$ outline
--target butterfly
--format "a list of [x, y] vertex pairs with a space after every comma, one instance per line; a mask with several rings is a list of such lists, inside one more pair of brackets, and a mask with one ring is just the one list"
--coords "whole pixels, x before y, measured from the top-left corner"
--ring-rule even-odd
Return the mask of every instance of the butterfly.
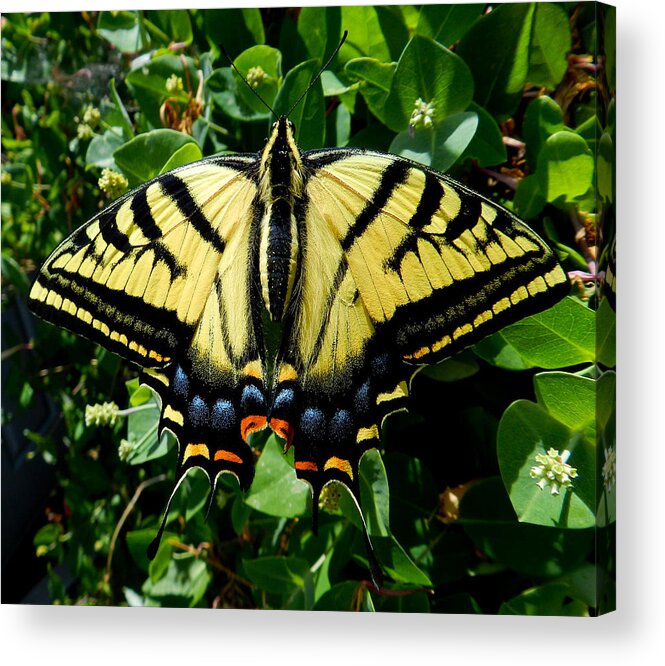
[[[301, 152], [296, 144], [293, 123], [285, 116], [277, 118], [265, 147], [257, 154], [212, 156], [160, 175], [119, 198], [62, 242], [42, 266], [29, 295], [30, 309], [43, 318], [89, 338], [141, 367], [143, 380], [161, 400], [159, 431], [171, 430], [178, 442], [176, 481], [150, 553], [154, 557], [171, 501], [182, 479], [194, 467], [207, 473], [212, 491], [220, 474], [231, 473], [246, 490], [253, 479], [254, 458], [250, 444], [252, 434], [269, 427], [294, 453], [295, 473], [311, 486], [314, 525], [320, 493], [331, 480], [348, 486], [360, 509], [359, 464], [364, 452], [378, 445], [383, 421], [387, 415], [406, 406], [410, 378], [422, 365], [436, 363], [516, 320], [550, 307], [569, 291], [567, 277], [547, 244], [511, 212], [447, 176], [403, 158], [370, 150], [334, 148]], [[281, 338], [276, 350], [267, 350], [266, 321], [278, 322]], [[381, 577], [376, 563], [372, 565], [374, 581]]]

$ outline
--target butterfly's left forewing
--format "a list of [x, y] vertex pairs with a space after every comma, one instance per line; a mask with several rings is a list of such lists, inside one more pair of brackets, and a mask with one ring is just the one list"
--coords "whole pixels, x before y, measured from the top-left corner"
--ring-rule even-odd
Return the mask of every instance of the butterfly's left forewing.
[[[201, 467], [213, 483], [220, 472], [233, 472], [246, 489], [253, 478], [253, 459], [247, 440], [252, 432], [265, 426], [267, 410], [262, 337], [252, 270], [257, 270], [254, 239], [257, 187], [251, 175], [257, 158], [239, 156], [231, 158], [210, 158], [167, 173], [125, 195], [63, 242], [45, 263], [30, 293], [30, 305], [39, 316], [82, 334], [142, 366], [145, 380], [161, 397], [161, 428], [168, 428], [176, 435], [179, 445], [177, 485], [191, 467]], [[237, 257], [253, 257], [240, 262]]]

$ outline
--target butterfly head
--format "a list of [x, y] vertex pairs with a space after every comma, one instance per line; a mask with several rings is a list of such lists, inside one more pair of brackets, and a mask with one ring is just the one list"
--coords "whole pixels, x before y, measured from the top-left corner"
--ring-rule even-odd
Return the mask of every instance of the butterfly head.
[[261, 170], [263, 175], [270, 178], [271, 183], [275, 178], [279, 179], [280, 175], [285, 176], [287, 171], [296, 176], [301, 170], [301, 163], [300, 152], [295, 139], [295, 124], [285, 116], [281, 116], [273, 123], [271, 134], [263, 150], [261, 158]]
[[272, 128], [273, 132], [276, 131], [288, 132], [292, 135], [296, 134], [295, 133], [295, 125], [288, 117], [284, 116], [280, 116], [277, 121], [272, 124]]

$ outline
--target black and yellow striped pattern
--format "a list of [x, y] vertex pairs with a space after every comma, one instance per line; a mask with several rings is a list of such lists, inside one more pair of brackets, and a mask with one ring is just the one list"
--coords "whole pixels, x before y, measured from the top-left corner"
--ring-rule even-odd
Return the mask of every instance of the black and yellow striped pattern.
[[[213, 488], [219, 473], [234, 473], [246, 489], [254, 473], [249, 439], [253, 432], [268, 426], [294, 448], [296, 474], [312, 484], [315, 508], [323, 486], [332, 479], [345, 483], [359, 500], [358, 465], [363, 452], [377, 444], [384, 416], [406, 405], [409, 380], [419, 365], [437, 362], [521, 317], [549, 307], [567, 292], [567, 278], [547, 244], [510, 212], [447, 177], [404, 159], [376, 152], [342, 149], [298, 152], [289, 120], [280, 118], [262, 154], [210, 158], [167, 173], [125, 195], [65, 240], [45, 263], [30, 293], [30, 305], [37, 314], [94, 340], [143, 367], [143, 379], [161, 396], [161, 429], [170, 429], [179, 441], [177, 485], [192, 466], [204, 469]], [[282, 323], [285, 337], [277, 358], [266, 364], [262, 322], [265, 313]]]

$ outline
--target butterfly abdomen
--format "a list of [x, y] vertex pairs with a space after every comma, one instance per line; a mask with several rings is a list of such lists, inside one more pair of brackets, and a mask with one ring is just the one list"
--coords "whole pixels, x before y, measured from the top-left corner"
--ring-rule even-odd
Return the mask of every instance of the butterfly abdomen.
[[261, 222], [260, 263], [260, 280], [264, 304], [274, 321], [281, 320], [291, 298], [297, 270], [299, 248], [296, 219], [290, 206], [285, 200], [278, 200], [270, 206]]

